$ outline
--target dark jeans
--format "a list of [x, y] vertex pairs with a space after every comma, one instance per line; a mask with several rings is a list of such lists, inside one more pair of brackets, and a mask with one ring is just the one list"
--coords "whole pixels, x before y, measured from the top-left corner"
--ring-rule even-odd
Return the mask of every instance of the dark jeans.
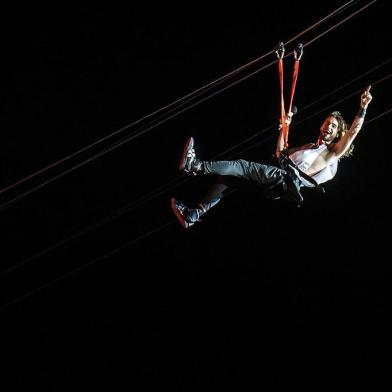
[[286, 166], [285, 169], [272, 165], [264, 164], [242, 160], [235, 160], [231, 161], [204, 161], [202, 167], [202, 174], [210, 174], [218, 176], [217, 181], [207, 193], [196, 208], [187, 208], [187, 220], [193, 222], [198, 220], [206, 212], [220, 202], [224, 195], [231, 189], [244, 189], [256, 186], [260, 189], [265, 197], [269, 199], [276, 200], [280, 199], [296, 203], [299, 207], [302, 203], [303, 199], [300, 192], [301, 186], [301, 181], [296, 170], [290, 166]]
[[201, 201], [196, 209], [190, 209], [189, 212], [193, 220], [197, 220], [201, 215], [220, 202], [224, 195], [229, 190], [233, 188], [245, 188], [250, 185], [255, 185], [262, 190], [265, 197], [271, 199], [285, 199], [302, 203], [302, 198], [299, 192], [300, 184], [294, 185], [289, 172], [276, 166], [241, 160], [235, 160], [233, 161], [203, 161], [203, 174], [210, 174], [219, 176], [217, 181]]
[[227, 161], [204, 161], [204, 174], [213, 174], [223, 176], [229, 176], [246, 179], [262, 186], [268, 185], [282, 177], [286, 172], [280, 168], [270, 165], [247, 161], [240, 159], [241, 160]]

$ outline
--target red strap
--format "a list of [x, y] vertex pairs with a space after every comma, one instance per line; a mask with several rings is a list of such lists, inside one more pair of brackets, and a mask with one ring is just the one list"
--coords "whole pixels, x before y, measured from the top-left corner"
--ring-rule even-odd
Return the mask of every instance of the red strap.
[[293, 111], [292, 110], [292, 107], [295, 90], [298, 77], [299, 67], [299, 60], [296, 60], [294, 65], [293, 76], [291, 94], [290, 101], [289, 112]]
[[285, 143], [286, 144], [288, 129], [285, 119], [286, 119], [285, 107], [284, 102], [284, 80], [283, 63], [283, 59], [278, 59], [279, 77], [280, 82], [281, 98], [281, 123], [283, 136]]
[[[290, 103], [289, 107], [288, 112], [292, 112], [292, 108], [294, 95], [297, 81], [298, 77], [299, 69], [299, 60], [296, 60], [294, 66], [293, 73], [292, 86], [291, 90]], [[287, 125], [287, 129], [285, 135], [285, 140], [284, 138], [285, 143], [285, 147], [287, 150], [288, 146], [288, 139], [289, 125]]]
[[[286, 122], [286, 115], [284, 101], [284, 84], [283, 63], [283, 59], [279, 58], [278, 61], [279, 75], [281, 95], [281, 117], [282, 131], [284, 143], [286, 150], [288, 147], [288, 140], [289, 126]], [[292, 111], [293, 100], [299, 71], [299, 59], [295, 61], [293, 72], [293, 75], [289, 107], [288, 112]]]

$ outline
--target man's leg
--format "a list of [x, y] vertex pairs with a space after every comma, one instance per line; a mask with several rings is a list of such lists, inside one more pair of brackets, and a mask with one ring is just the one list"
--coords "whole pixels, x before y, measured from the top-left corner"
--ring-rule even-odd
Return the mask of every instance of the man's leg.
[[202, 161], [196, 157], [196, 154], [194, 148], [194, 140], [191, 136], [187, 141], [184, 148], [183, 154], [181, 158], [179, 167], [181, 171], [195, 175], [199, 175], [210, 174], [224, 176], [232, 176], [238, 178], [242, 178], [254, 182], [259, 185], [268, 185], [273, 182], [282, 177], [283, 170], [271, 165], [267, 165], [259, 163], [242, 160], [222, 161]]
[[241, 160], [225, 161], [201, 161], [196, 158], [196, 154], [194, 150], [194, 141], [191, 137], [186, 143], [180, 163], [180, 170], [197, 175], [211, 174], [220, 176], [217, 182], [202, 200], [195, 208], [190, 208], [174, 199], [172, 199], [171, 203], [173, 211], [181, 224], [184, 228], [188, 228], [198, 221], [203, 214], [213, 207], [218, 204], [228, 189], [234, 186], [240, 186], [245, 182], [250, 182], [255, 184], [264, 188], [274, 187], [282, 181], [283, 173], [281, 169], [274, 166]]
[[245, 178], [224, 175], [226, 176], [219, 176], [216, 182], [205, 195], [196, 207], [192, 208], [172, 198], [172, 208], [174, 213], [182, 226], [186, 228], [193, 226], [196, 222], [200, 221], [201, 216], [203, 215], [212, 208], [216, 206], [229, 191], [233, 189], [248, 190], [256, 188], [254, 183]]
[[262, 187], [267, 186], [281, 178], [284, 173], [281, 169], [274, 166], [244, 160], [240, 159], [241, 160], [225, 161], [205, 161], [201, 162], [202, 170], [201, 169], [202, 174], [210, 174], [224, 176], [229, 176], [250, 181]]
[[171, 200], [171, 205], [174, 213], [181, 225], [185, 228], [192, 226], [197, 222], [200, 221], [200, 217], [209, 210], [219, 203], [224, 195], [225, 191], [229, 189], [230, 185], [228, 183], [229, 177], [219, 177], [218, 181], [216, 182], [195, 208], [191, 208], [173, 198]]

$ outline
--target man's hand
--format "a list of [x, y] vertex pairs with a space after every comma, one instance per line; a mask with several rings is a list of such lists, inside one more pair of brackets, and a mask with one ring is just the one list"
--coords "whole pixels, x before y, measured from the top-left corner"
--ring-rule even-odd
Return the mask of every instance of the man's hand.
[[361, 98], [360, 105], [361, 109], [366, 109], [369, 104], [371, 101], [373, 97], [372, 96], [370, 93], [370, 90], [371, 86], [367, 86], [369, 87], [362, 93]]
[[290, 125], [292, 120], [292, 118], [294, 114], [293, 112], [289, 112], [286, 114], [285, 123], [288, 125]]
[[[288, 127], [289, 126], [292, 120], [292, 118], [294, 114], [293, 112], [288, 112], [286, 115], [285, 119], [285, 123]], [[282, 123], [280, 119], [279, 121], [278, 130], [280, 131], [282, 128]]]

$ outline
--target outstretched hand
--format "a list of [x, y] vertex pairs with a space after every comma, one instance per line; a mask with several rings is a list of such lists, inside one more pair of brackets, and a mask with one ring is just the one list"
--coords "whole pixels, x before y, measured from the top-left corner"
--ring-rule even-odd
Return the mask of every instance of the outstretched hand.
[[369, 85], [366, 90], [362, 93], [361, 97], [360, 106], [362, 109], [366, 109], [369, 104], [373, 98], [370, 92], [371, 85]]

